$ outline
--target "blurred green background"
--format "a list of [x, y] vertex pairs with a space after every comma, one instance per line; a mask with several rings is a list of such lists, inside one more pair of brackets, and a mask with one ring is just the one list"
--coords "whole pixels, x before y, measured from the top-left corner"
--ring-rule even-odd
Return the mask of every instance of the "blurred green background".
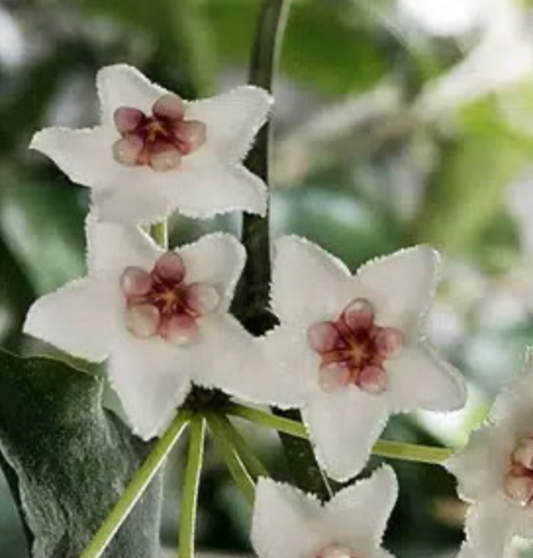
[[[443, 417], [425, 413], [392, 419], [385, 436], [412, 442], [461, 444], [473, 426], [483, 418], [497, 391], [519, 373], [525, 345], [533, 342], [533, 31], [529, 2], [509, 0], [293, 0], [276, 88], [272, 226], [276, 236], [287, 231], [307, 236], [355, 267], [365, 260], [419, 242], [430, 242], [444, 253], [443, 277], [430, 323], [430, 337], [463, 372], [469, 383], [469, 404], [464, 411]], [[48, 125], [86, 126], [98, 122], [94, 77], [100, 66], [116, 62], [131, 63], [160, 83], [188, 98], [209, 95], [244, 82], [259, 5], [258, 0], [0, 0], [0, 345], [23, 354], [52, 352], [20, 334], [23, 318], [33, 299], [84, 273], [83, 223], [88, 203], [88, 190], [71, 184], [47, 159], [26, 149], [33, 131]], [[385, 541], [388, 548], [404, 558], [453, 556], [460, 540], [464, 509], [455, 496], [452, 479], [438, 467], [393, 463], [400, 478], [401, 494]], [[217, 552], [248, 553], [249, 511], [210, 448], [200, 500], [199, 549]], [[25, 558], [20, 524], [2, 479], [0, 483], [0, 557]], [[162, 542], [170, 548], [175, 542], [182, 463], [179, 447], [168, 470]], [[173, 243], [185, 242], [213, 229], [239, 230], [239, 219], [233, 216], [197, 223], [178, 216], [171, 223]], [[280, 479], [288, 475], [276, 435], [253, 429], [253, 442]], [[110, 393], [109, 405], [118, 406]]]

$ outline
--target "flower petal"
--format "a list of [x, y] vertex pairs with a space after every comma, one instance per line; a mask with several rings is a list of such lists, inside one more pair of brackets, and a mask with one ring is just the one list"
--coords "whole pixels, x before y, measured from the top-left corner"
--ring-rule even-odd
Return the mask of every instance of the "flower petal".
[[209, 218], [218, 214], [234, 211], [244, 211], [264, 215], [266, 210], [267, 191], [263, 181], [242, 167], [234, 167], [221, 162], [211, 154], [201, 152], [185, 157], [182, 166], [174, 171], [155, 173], [149, 168], [125, 168], [121, 176], [115, 175], [116, 180], [95, 192], [93, 197], [99, 217], [104, 220], [124, 223], [151, 224], [166, 217], [177, 208], [184, 215], [194, 218]]
[[240, 242], [233, 235], [222, 233], [216, 233], [203, 236], [197, 242], [179, 247], [177, 250], [182, 257], [186, 268], [186, 282], [190, 284], [195, 282], [206, 283], [215, 287], [222, 300], [219, 310], [227, 311], [230, 305], [236, 285], [244, 267], [246, 256], [246, 251]]
[[139, 169], [139, 174], [126, 181], [118, 181], [109, 186], [109, 184], [98, 190], [93, 190], [92, 200], [94, 205], [93, 211], [98, 218], [106, 222], [114, 222], [125, 225], [149, 225], [160, 221], [169, 216], [172, 211], [168, 200], [161, 188], [153, 187], [142, 187], [148, 185], [148, 178], [143, 184], [144, 172], [152, 172], [147, 169]]
[[533, 359], [531, 349], [528, 349], [524, 369], [524, 373], [518, 380], [514, 381], [510, 387], [502, 391], [495, 401], [490, 413], [490, 419], [494, 424], [507, 425], [513, 432], [508, 435], [519, 437], [530, 433], [533, 420]]
[[303, 493], [286, 484], [276, 483], [270, 479], [261, 478], [257, 485], [251, 535], [252, 544], [259, 558], [301, 558], [313, 556], [326, 545], [331, 543], [323, 521], [324, 514], [320, 504], [314, 497]]
[[513, 523], [515, 519], [515, 515], [506, 503], [499, 497], [495, 496], [489, 500], [482, 501], [471, 506], [466, 521], [466, 525], [467, 539], [472, 550], [480, 556], [487, 557], [499, 557], [504, 556], [505, 550], [508, 546], [514, 534], [513, 529]]
[[388, 417], [386, 400], [380, 396], [368, 394], [353, 385], [337, 392], [327, 393], [317, 390], [308, 400], [303, 410], [303, 417], [314, 445], [317, 458], [319, 462], [333, 479], [343, 482], [351, 478], [361, 471], [369, 458], [372, 447], [384, 427]]
[[113, 136], [111, 132], [101, 127], [75, 130], [57, 127], [52, 127], [39, 131], [33, 136], [30, 147], [41, 152], [53, 160], [58, 167], [75, 183], [87, 186], [97, 186], [105, 181], [109, 180], [110, 176], [115, 172], [118, 165], [113, 159], [111, 155]]
[[189, 371], [194, 369], [193, 353], [184, 349], [177, 349], [158, 337], [147, 339], [136, 338], [123, 329], [122, 334], [114, 337], [109, 368], [110, 382], [118, 394], [135, 433], [146, 440], [161, 434], [171, 421], [190, 389]]
[[398, 485], [396, 477], [392, 468], [384, 465], [369, 478], [358, 482], [338, 492], [335, 496], [326, 506], [326, 519], [329, 531], [339, 543], [349, 546], [357, 555], [370, 555], [374, 549], [380, 545], [389, 518], [397, 498], [398, 492]]
[[139, 71], [134, 67], [124, 64], [117, 64], [102, 68], [97, 74], [97, 86], [100, 99], [103, 123], [114, 126], [113, 116], [116, 109], [123, 106], [138, 109], [146, 113], [151, 113], [153, 103], [160, 97], [169, 91], [151, 82]]
[[273, 102], [273, 97], [264, 90], [253, 86], [242, 86], [231, 91], [211, 98], [193, 102], [187, 104], [186, 113], [186, 119], [198, 120], [207, 125], [207, 140], [217, 152], [233, 161], [242, 160], [250, 147], [256, 134], [265, 122]]
[[118, 322], [118, 284], [116, 289], [108, 283], [85, 278], [70, 283], [55, 292], [39, 298], [30, 309], [24, 325], [24, 332], [51, 344], [60, 349], [79, 358], [95, 362], [101, 362], [107, 358], [108, 354], [109, 339], [116, 330]]
[[284, 408], [295, 407], [300, 401], [296, 392], [277, 370], [264, 366], [257, 340], [252, 337], [231, 315], [221, 315], [207, 316], [200, 321], [201, 341], [201, 348], [195, 358], [193, 381], [198, 384], [210, 388], [215, 387], [246, 402], [256, 404], [269, 404]]
[[[272, 299], [273, 310], [283, 323], [303, 322], [307, 325], [337, 317], [353, 291], [349, 270], [342, 262], [316, 245], [304, 239], [292, 235], [280, 238], [277, 242], [273, 270]], [[352, 297], [357, 297], [355, 292]]]
[[472, 433], [465, 448], [443, 463], [444, 467], [457, 477], [458, 483], [458, 492], [462, 499], [468, 502], [485, 499], [502, 491], [503, 481], [509, 465], [509, 457], [514, 448], [515, 441], [513, 437], [508, 435], [507, 430], [492, 425], [482, 427]]
[[310, 348], [307, 339], [306, 330], [280, 325], [257, 340], [257, 345], [262, 354], [261, 359], [269, 374], [276, 374], [285, 387], [287, 396], [294, 400], [296, 407], [301, 407], [307, 394], [313, 393], [317, 388], [319, 380], [320, 356]]
[[90, 273], [112, 275], [121, 274], [124, 269], [129, 266], [134, 266], [150, 270], [157, 259], [163, 252], [148, 235], [138, 228], [133, 226], [123, 226], [116, 224], [99, 222], [91, 213], [86, 220], [86, 231], [88, 247], [88, 264]]
[[363, 284], [377, 294], [381, 300], [378, 309], [377, 319], [378, 323], [391, 327], [395, 327], [408, 334], [418, 329], [430, 306], [436, 286], [439, 261], [439, 254], [429, 246], [422, 245], [399, 251], [391, 255], [376, 259], [366, 264], [358, 270], [357, 276]]
[[419, 342], [415, 346], [402, 348], [398, 355], [385, 361], [385, 367], [387, 372], [388, 384], [387, 395], [392, 411], [403, 412], [420, 408], [432, 411], [450, 411], [462, 408], [466, 402], [466, 390], [464, 381], [457, 371], [450, 364], [439, 358], [435, 350], [426, 342]]
[[193, 218], [210, 218], [216, 215], [233, 211], [245, 211], [253, 214], [266, 215], [267, 189], [263, 181], [257, 176], [240, 165], [230, 165], [207, 153], [203, 154], [200, 159], [200, 153], [189, 156], [184, 162], [181, 173], [176, 182], [168, 187], [167, 194], [170, 206], [179, 209], [180, 213]]

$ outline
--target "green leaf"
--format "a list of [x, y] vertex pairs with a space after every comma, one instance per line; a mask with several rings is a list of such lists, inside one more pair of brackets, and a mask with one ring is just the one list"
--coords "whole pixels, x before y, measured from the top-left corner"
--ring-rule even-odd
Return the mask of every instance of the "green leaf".
[[78, 189], [66, 184], [56, 184], [35, 181], [25, 175], [3, 169], [0, 178], [0, 234], [37, 294], [44, 294], [83, 274], [85, 266], [84, 222], [87, 192]]
[[[353, 23], [352, 16], [336, 6], [315, 1], [293, 3], [290, 14], [281, 54], [280, 67], [282, 73], [295, 80], [314, 87], [327, 94], [344, 94], [369, 88], [384, 75], [388, 65], [369, 25]], [[247, 62], [258, 13], [259, 2], [248, 0], [211, 0], [203, 3], [205, 18], [210, 22], [217, 51], [222, 62]]]
[[[32, 558], [74, 558], [81, 553], [107, 515], [148, 452], [148, 445], [138, 441], [116, 417], [101, 407], [102, 381], [54, 360], [42, 358], [23, 359], [0, 350], [0, 465], [4, 470], [24, 523]], [[104, 555], [108, 558], [155, 558], [159, 556], [159, 526], [161, 495], [161, 483], [158, 477], [135, 508]]]
[[444, 153], [439, 167], [429, 186], [423, 210], [415, 232], [416, 240], [433, 243], [437, 248], [458, 252], [473, 252], [479, 244], [480, 235], [484, 234], [487, 227], [500, 210], [506, 186], [533, 157], [533, 139], [527, 134], [512, 127], [498, 110], [496, 99], [489, 98], [470, 106], [463, 116], [463, 129], [461, 134], [444, 148]]

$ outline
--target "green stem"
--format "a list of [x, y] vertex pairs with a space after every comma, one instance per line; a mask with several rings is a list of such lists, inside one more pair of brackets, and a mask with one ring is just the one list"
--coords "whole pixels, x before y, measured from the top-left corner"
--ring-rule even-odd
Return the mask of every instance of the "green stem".
[[164, 249], [168, 249], [168, 229], [166, 220], [158, 223], [153, 224], [150, 228], [150, 234], [156, 243]]
[[194, 542], [197, 502], [203, 456], [205, 432], [205, 422], [203, 418], [197, 416], [191, 421], [189, 447], [187, 462], [184, 479], [180, 513], [178, 558], [194, 558]]
[[[269, 223], [268, 207], [265, 217], [243, 214], [242, 241], [247, 250], [248, 258], [235, 296], [234, 312], [249, 331], [256, 335], [261, 335], [274, 326], [276, 321], [268, 310], [271, 273]], [[289, 0], [262, 0], [249, 73], [249, 83], [263, 88], [271, 92], [273, 88], [273, 81], [289, 7]], [[256, 141], [247, 158], [246, 165], [250, 171], [260, 177], [269, 185], [269, 156], [271, 137], [271, 128], [268, 121], [258, 133]]]
[[[374, 446], [372, 452], [375, 455], [388, 458], [431, 464], [439, 464], [453, 455], [454, 450], [447, 448], [443, 448], [427, 446], [382, 440], [378, 440]], [[233, 415], [295, 437], [307, 439], [308, 437], [307, 432], [303, 424], [256, 409], [250, 408], [237, 404], [230, 404], [225, 409], [228, 414]]]
[[256, 481], [260, 477], [270, 477], [269, 472], [254, 452], [251, 446], [225, 415], [218, 416], [218, 422], [226, 437], [234, 447], [240, 459], [252, 478]]
[[220, 417], [213, 413], [207, 415], [208, 424], [218, 449], [229, 471], [236, 486], [238, 487], [249, 504], [253, 505], [255, 497], [255, 486], [243, 464], [239, 458], [233, 445], [226, 435], [224, 428], [221, 424]]
[[108, 546], [112, 539], [150, 483], [153, 478], [160, 469], [163, 463], [178, 440], [190, 418], [186, 412], [180, 412], [165, 433], [156, 444], [144, 463], [134, 476], [117, 503], [79, 558], [99, 558]]

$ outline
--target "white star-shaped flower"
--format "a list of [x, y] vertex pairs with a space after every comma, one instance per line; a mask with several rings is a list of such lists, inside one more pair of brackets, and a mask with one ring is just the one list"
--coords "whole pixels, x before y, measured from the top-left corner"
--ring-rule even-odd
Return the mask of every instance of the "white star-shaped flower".
[[101, 105], [101, 125], [90, 129], [47, 128], [35, 134], [30, 147], [46, 154], [76, 183], [92, 187], [98, 215], [102, 220], [139, 224], [152, 223], [165, 217], [175, 210], [194, 218], [208, 218], [216, 214], [239, 210], [261, 214], [265, 214], [267, 190], [262, 180], [244, 168], [242, 162], [257, 132], [265, 121], [273, 100], [267, 92], [257, 87], [243, 86], [215, 97], [192, 102], [187, 102], [150, 81], [134, 68], [126, 65], [104, 67], [98, 74], [97, 83]]
[[99, 363], [109, 358], [110, 381], [118, 393], [135, 432], [147, 439], [162, 432], [189, 391], [192, 382], [205, 387], [218, 387], [230, 394], [255, 403], [279, 403], [286, 408], [294, 402], [285, 400], [285, 388], [279, 380], [264, 373], [256, 363], [256, 341], [228, 311], [235, 287], [245, 261], [245, 249], [235, 238], [227, 234], [212, 234], [172, 251], [163, 251], [140, 229], [109, 223], [98, 223], [90, 216], [87, 225], [89, 274], [38, 300], [30, 309], [24, 328], [26, 332], [80, 358]]
[[276, 483], [269, 479], [260, 479], [257, 486], [252, 526], [252, 545], [260, 558], [391, 558], [390, 554], [380, 546], [389, 517], [397, 498], [397, 482], [393, 470], [385, 465], [372, 476], [338, 492], [331, 501], [323, 505], [315, 498], [299, 491], [288, 485]]
[[457, 477], [459, 493], [462, 499], [471, 504], [466, 523], [467, 539], [472, 550], [480, 556], [503, 556], [513, 537], [517, 535], [533, 542], [533, 358], [529, 352], [526, 367], [526, 374], [509, 389], [500, 394], [492, 408], [488, 422], [472, 434], [465, 448], [445, 463], [445, 467]]
[[342, 481], [352, 477], [362, 469], [390, 414], [419, 408], [436, 411], [446, 411], [461, 408], [465, 401], [465, 388], [462, 380], [453, 367], [441, 360], [424, 337], [424, 322], [435, 289], [438, 254], [428, 246], [419, 246], [367, 263], [353, 277], [344, 264], [317, 246], [301, 238], [289, 236], [278, 241], [273, 273], [272, 306], [282, 324], [266, 338], [264, 348], [269, 367], [277, 369], [284, 382], [291, 380], [295, 398], [299, 399], [303, 416], [319, 462], [332, 478]]

